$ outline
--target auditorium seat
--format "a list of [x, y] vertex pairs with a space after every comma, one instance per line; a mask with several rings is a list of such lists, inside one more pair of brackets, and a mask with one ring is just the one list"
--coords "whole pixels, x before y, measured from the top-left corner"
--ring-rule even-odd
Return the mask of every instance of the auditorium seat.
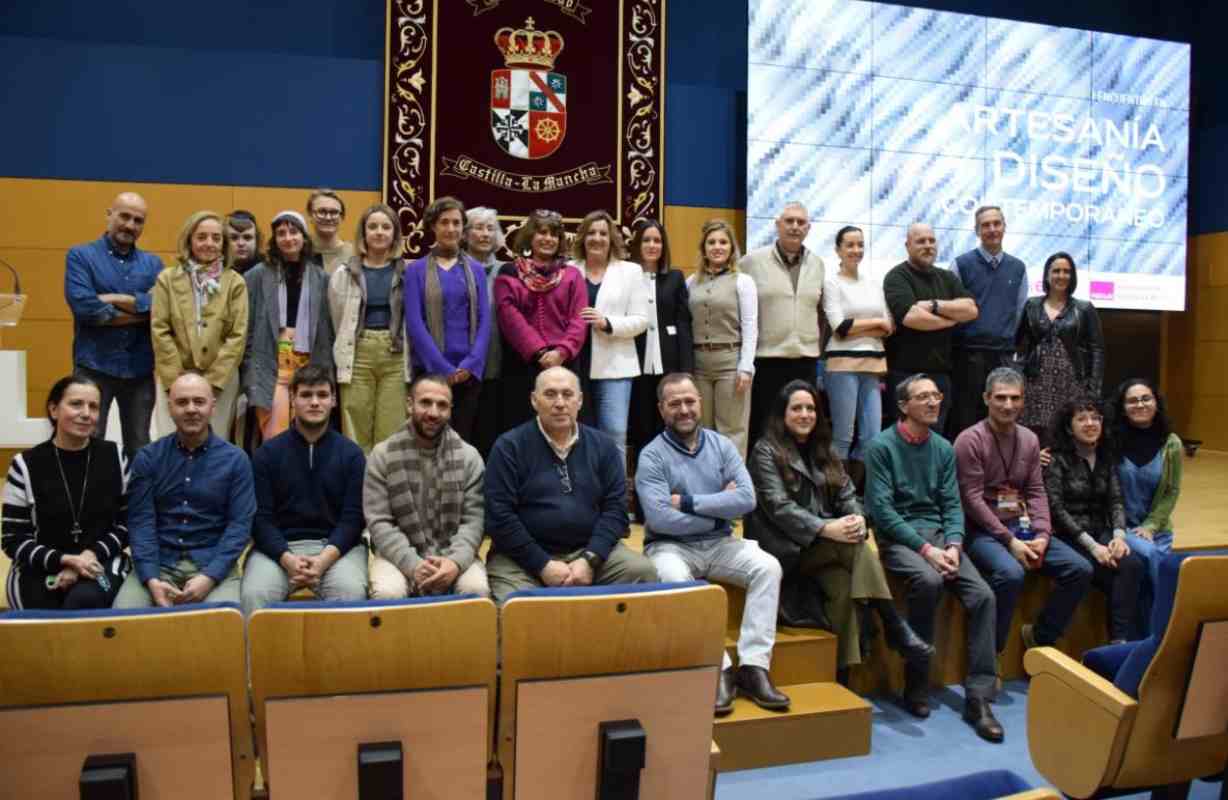
[[0, 787], [21, 787], [21, 798], [76, 798], [85, 757], [134, 753], [139, 796], [210, 800], [223, 797], [250, 798], [254, 769], [244, 658], [244, 621], [237, 604], [197, 604], [168, 609], [74, 611], [9, 611], [0, 617]]
[[1087, 663], [1111, 675], [1111, 679], [1051, 648], [1029, 649], [1024, 660], [1032, 679], [1028, 700], [1028, 741], [1036, 769], [1067, 795], [1077, 798], [1101, 797], [1160, 787], [1174, 787], [1170, 796], [1183, 796], [1190, 780], [1219, 773], [1228, 761], [1228, 642], [1228, 556], [1172, 554], [1161, 562], [1152, 619], [1153, 635], [1143, 640], [1088, 653]]
[[494, 719], [497, 634], [496, 609], [492, 601], [463, 595], [399, 600], [275, 604], [251, 614], [249, 634], [252, 694], [263, 771], [272, 798], [358, 797], [360, 746], [391, 746], [402, 758], [397, 779], [407, 797], [485, 798]]
[[719, 757], [712, 743], [713, 706], [725, 627], [726, 597], [719, 587], [700, 582], [527, 590], [511, 594], [502, 610], [502, 650], [498, 744], [505, 799], [592, 797], [598, 776], [599, 726], [604, 722], [634, 720], [644, 731], [640, 796], [643, 800], [701, 798], [710, 792], [712, 765]]

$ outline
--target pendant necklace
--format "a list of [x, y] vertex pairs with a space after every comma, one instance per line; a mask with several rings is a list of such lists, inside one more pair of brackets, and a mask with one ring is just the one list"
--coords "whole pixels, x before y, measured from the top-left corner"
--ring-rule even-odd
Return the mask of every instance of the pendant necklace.
[[73, 517], [73, 524], [69, 534], [73, 537], [74, 543], [78, 543], [83, 533], [80, 521], [83, 512], [92, 456], [92, 447], [87, 443], [86, 451], [87, 455], [85, 472], [83, 478], [80, 499], [77, 509], [73, 510], [73, 499], [61, 459], [58, 446], [53, 443], [53, 448], [63, 485], [68, 501], [68, 508]]

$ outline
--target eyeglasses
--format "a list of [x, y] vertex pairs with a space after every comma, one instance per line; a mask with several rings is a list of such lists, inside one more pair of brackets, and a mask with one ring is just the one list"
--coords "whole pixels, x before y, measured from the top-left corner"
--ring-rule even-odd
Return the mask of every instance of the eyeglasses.
[[931, 401], [941, 403], [944, 397], [943, 393], [938, 391], [932, 391], [915, 394], [909, 399], [927, 403]]
[[320, 219], [338, 219], [342, 216], [342, 212], [338, 209], [316, 209], [311, 212], [313, 216]]
[[562, 486], [563, 493], [569, 495], [573, 493], [573, 487], [568, 467], [566, 462], [557, 462], [556, 467]]
[[1155, 397], [1148, 395], [1144, 396], [1131, 398], [1127, 398], [1123, 401], [1126, 406], [1137, 407], [1152, 405], [1155, 401]]

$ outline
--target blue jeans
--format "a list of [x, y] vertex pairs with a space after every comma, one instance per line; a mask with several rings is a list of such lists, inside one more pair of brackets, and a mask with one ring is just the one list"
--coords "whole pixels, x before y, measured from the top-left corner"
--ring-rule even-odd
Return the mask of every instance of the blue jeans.
[[1160, 531], [1155, 533], [1152, 540], [1147, 540], [1134, 534], [1127, 534], [1126, 541], [1132, 552], [1137, 553], [1146, 563], [1147, 578], [1140, 587], [1138, 607], [1138, 625], [1141, 635], [1146, 636], [1152, 632], [1151, 614], [1154, 603], [1154, 588], [1157, 584], [1160, 563], [1164, 556], [1172, 551], [1173, 533], [1169, 531]]
[[[1033, 631], [1038, 645], [1050, 645], [1062, 636], [1079, 604], [1090, 588], [1093, 575], [1092, 565], [1066, 543], [1055, 537], [1051, 537], [1039, 572], [1053, 578], [1056, 584], [1037, 620]], [[996, 594], [997, 612], [995, 642], [998, 653], [1004, 652], [1014, 610], [1025, 579], [1026, 570], [1011, 554], [1007, 546], [990, 534], [980, 530], [972, 530], [964, 545], [967, 553]]]
[[592, 379], [589, 383], [589, 397], [585, 399], [591, 404], [597, 428], [614, 439], [625, 461], [627, 433], [633, 378], [619, 378], [617, 379]]
[[106, 439], [109, 409], [113, 400], [118, 403], [124, 452], [130, 463], [136, 452], [150, 442], [150, 429], [155, 400], [155, 380], [153, 375], [131, 378], [118, 378], [77, 364], [75, 368], [76, 373], [93, 379], [100, 387], [100, 400], [99, 419], [95, 436]]
[[[832, 418], [833, 444], [837, 454], [842, 459], [850, 459], [859, 461], [864, 460], [865, 445], [881, 431], [882, 405], [878, 375], [862, 372], [827, 371], [824, 377]], [[857, 430], [857, 446], [852, 448], [855, 421]]]

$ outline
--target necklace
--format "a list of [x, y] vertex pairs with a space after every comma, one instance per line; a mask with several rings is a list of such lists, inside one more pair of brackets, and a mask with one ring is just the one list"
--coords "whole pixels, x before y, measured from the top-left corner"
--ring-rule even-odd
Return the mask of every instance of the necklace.
[[70, 532], [75, 543], [79, 542], [80, 538], [83, 534], [80, 521], [83, 512], [92, 456], [92, 448], [87, 443], [86, 452], [86, 468], [83, 478], [80, 499], [77, 509], [73, 510], [73, 498], [62, 463], [58, 447], [53, 442], [53, 448], [63, 485], [68, 501], [68, 507], [73, 517], [73, 525]]

